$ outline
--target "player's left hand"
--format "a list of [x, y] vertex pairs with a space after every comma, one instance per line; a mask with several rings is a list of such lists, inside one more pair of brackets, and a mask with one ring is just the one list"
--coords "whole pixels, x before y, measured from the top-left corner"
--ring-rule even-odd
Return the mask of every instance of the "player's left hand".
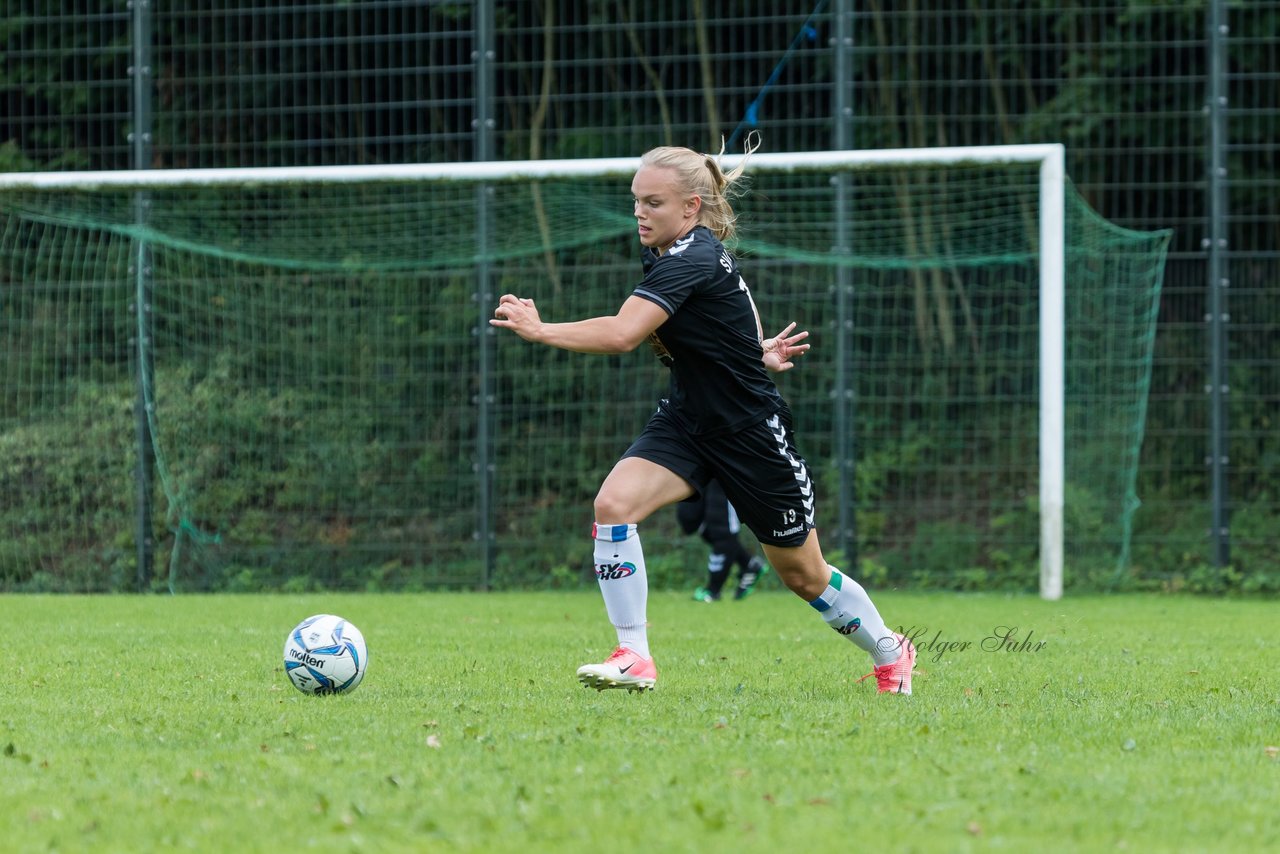
[[785, 371], [795, 367], [792, 359], [800, 356], [809, 350], [811, 345], [803, 342], [810, 334], [807, 330], [791, 334], [796, 325], [793, 321], [775, 336], [762, 342], [763, 352], [763, 361], [767, 369], [776, 373]]

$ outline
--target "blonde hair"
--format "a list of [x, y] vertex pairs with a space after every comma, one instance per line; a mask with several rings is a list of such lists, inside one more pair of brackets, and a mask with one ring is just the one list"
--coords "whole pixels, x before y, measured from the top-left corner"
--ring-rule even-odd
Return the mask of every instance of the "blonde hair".
[[744, 145], [744, 157], [731, 172], [724, 172], [720, 164], [726, 148], [723, 139], [720, 151], [717, 155], [702, 154], [686, 147], [666, 146], [654, 148], [644, 154], [641, 159], [642, 166], [671, 168], [675, 173], [680, 191], [687, 196], [699, 196], [702, 200], [697, 222], [708, 227], [722, 243], [731, 241], [736, 233], [736, 216], [731, 202], [745, 193], [740, 184], [748, 157], [760, 147], [759, 133], [751, 132]]

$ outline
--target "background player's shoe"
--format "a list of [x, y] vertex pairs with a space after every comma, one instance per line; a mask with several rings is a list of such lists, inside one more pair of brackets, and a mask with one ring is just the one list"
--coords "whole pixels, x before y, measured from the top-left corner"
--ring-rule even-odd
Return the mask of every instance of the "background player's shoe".
[[878, 693], [894, 693], [910, 695], [912, 691], [912, 678], [914, 665], [916, 658], [916, 650], [913, 643], [906, 637], [898, 633], [893, 633], [900, 651], [898, 659], [891, 663], [873, 668], [873, 673], [867, 675], [858, 680], [860, 682], [875, 675]]
[[713, 594], [707, 587], [698, 587], [693, 595], [694, 600], [707, 603], [713, 603], [720, 600], [720, 594]]
[[595, 688], [600, 691], [612, 688], [624, 688], [630, 691], [639, 691], [652, 690], [655, 686], [658, 674], [652, 658], [643, 658], [632, 650], [619, 645], [605, 662], [598, 664], [589, 664], [581, 666], [577, 671], [577, 677], [584, 686]]
[[741, 572], [734, 596], [735, 600], [740, 600], [751, 594], [762, 577], [769, 571], [769, 567], [758, 557], [753, 557], [746, 568]]

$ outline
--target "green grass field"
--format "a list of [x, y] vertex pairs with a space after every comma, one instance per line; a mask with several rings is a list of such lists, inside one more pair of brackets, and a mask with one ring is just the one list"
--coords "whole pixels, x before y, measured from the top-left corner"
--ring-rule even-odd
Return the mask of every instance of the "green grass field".
[[[1259, 851], [1280, 849], [1280, 683], [1277, 679], [1280, 626], [1276, 603], [1175, 597], [1070, 598], [1053, 604], [1028, 597], [884, 593], [877, 598], [891, 625], [913, 629], [921, 648], [914, 697], [876, 696], [865, 657], [797, 599], [779, 591], [708, 607], [671, 592], [652, 595], [649, 610], [660, 683], [653, 694], [588, 691], [573, 680], [577, 665], [609, 653], [614, 639], [596, 591], [565, 593], [167, 597], [0, 597], [7, 680], [0, 692], [0, 848], [6, 851], [472, 851], [476, 852], [957, 851]], [[285, 634], [299, 619], [321, 610], [342, 614], [364, 630], [371, 670], [355, 694], [326, 698], [305, 697], [286, 683], [280, 659]]]

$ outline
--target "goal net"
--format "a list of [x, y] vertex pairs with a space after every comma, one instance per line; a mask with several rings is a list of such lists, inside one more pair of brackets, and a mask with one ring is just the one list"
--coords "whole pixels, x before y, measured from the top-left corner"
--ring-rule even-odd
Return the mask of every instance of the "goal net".
[[[646, 419], [667, 385], [666, 371], [645, 352], [603, 358], [556, 351], [493, 333], [486, 322], [501, 292], [534, 298], [548, 321], [613, 313], [640, 277], [629, 184], [637, 159], [477, 164], [0, 175], [0, 589], [107, 590], [146, 587], [192, 590], [418, 589], [579, 584], [588, 576], [591, 500], [601, 478]], [[741, 262], [768, 329], [793, 321], [812, 331], [813, 352], [780, 380], [819, 490], [819, 521], [827, 552], [876, 584], [1060, 592], [1062, 583], [1096, 586], [1125, 570], [1167, 233], [1139, 233], [1112, 226], [1089, 209], [1062, 175], [1060, 146], [755, 155], [748, 164], [751, 193], [738, 201]], [[656, 585], [693, 586], [702, 565], [663, 512], [644, 525]]]

